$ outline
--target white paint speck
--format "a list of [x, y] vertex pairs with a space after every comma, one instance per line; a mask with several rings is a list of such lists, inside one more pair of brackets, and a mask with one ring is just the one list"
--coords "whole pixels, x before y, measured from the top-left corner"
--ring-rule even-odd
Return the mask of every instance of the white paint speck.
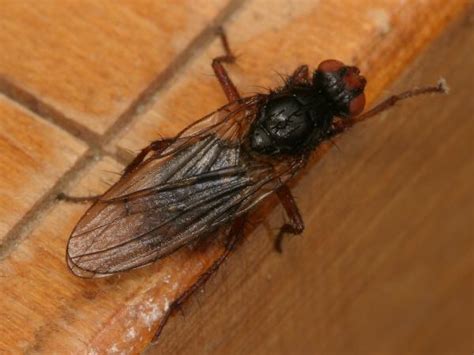
[[154, 303], [152, 298], [151, 298], [145, 302], [140, 308], [140, 317], [143, 323], [147, 326], [148, 330], [151, 330], [152, 325], [162, 316], [162, 311], [159, 306], [155, 303]]
[[116, 345], [117, 344], [113, 344], [109, 350], [106, 352], [109, 354], [114, 354], [118, 353], [118, 349]]
[[171, 274], [168, 274], [163, 277], [163, 281], [165, 284], [169, 284], [171, 276], [169, 275]]
[[137, 334], [135, 329], [132, 327], [130, 328], [129, 328], [127, 332], [126, 337], [127, 340], [131, 340], [135, 338]]
[[375, 8], [377, 9], [373, 9], [369, 10], [368, 15], [373, 24], [374, 24], [380, 33], [384, 35], [390, 32], [391, 28], [391, 25], [389, 15], [385, 9], [379, 8]]

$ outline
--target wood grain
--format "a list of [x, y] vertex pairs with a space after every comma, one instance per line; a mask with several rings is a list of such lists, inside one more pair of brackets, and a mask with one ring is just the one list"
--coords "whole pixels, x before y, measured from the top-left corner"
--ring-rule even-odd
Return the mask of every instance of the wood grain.
[[405, 75], [389, 91], [394, 92], [422, 83], [433, 82], [443, 75], [453, 88], [449, 96], [420, 98], [390, 111], [375, 120], [355, 128], [336, 142], [339, 148], [330, 150], [317, 165], [311, 166], [293, 188], [307, 226], [302, 238], [293, 238], [285, 244], [283, 256], [272, 252], [272, 237], [284, 218], [284, 212], [279, 207], [255, 230], [199, 295], [184, 308], [184, 315], [173, 318], [165, 329], [159, 344], [149, 350], [149, 354], [223, 354], [460, 354], [469, 353], [473, 347], [474, 282], [473, 233], [474, 192], [473, 187], [474, 165], [472, 160], [474, 127], [472, 116], [474, 106], [470, 98], [474, 83], [466, 73], [474, 68], [471, 50], [474, 39], [471, 19], [457, 24], [411, 67]]
[[[49, 353], [54, 350], [60, 353], [89, 352], [105, 353], [113, 347], [135, 353], [145, 348], [153, 336], [165, 304], [175, 298], [194, 282], [196, 276], [204, 272], [220, 250], [217, 245], [198, 252], [184, 249], [167, 259], [167, 263], [157, 263], [148, 268], [105, 279], [91, 280], [77, 278], [69, 272], [65, 263], [65, 244], [67, 235], [88, 206], [63, 203], [57, 204], [43, 221], [15, 251], [0, 264], [1, 283], [0, 288], [0, 318], [9, 320], [0, 324], [1, 333], [0, 349], [12, 349], [26, 353], [31, 352]], [[118, 179], [117, 172], [123, 168], [111, 159], [105, 159], [92, 166], [78, 186], [71, 190], [70, 194], [85, 196], [97, 194]], [[182, 284], [174, 283], [176, 277]], [[161, 287], [156, 287], [158, 281]]]
[[0, 241], [2, 241], [6, 234], [27, 212], [67, 169], [71, 167], [77, 159], [86, 149], [86, 145], [52, 125], [46, 122], [4, 97], [0, 96], [0, 216]]
[[[298, 65], [307, 64], [313, 68], [323, 60], [333, 58], [358, 65], [370, 83], [367, 88], [369, 103], [397, 76], [406, 65], [436, 34], [462, 6], [463, 2], [430, 1], [429, 7], [438, 8], [424, 20], [428, 5], [421, 1], [410, 2], [410, 7], [398, 1], [367, 1], [317, 2], [307, 0], [294, 3], [281, 0], [255, 0], [247, 3], [225, 26], [234, 51], [238, 57], [237, 63], [227, 67], [234, 81], [244, 97], [282, 85], [281, 75], [290, 74]], [[226, 103], [225, 98], [214, 76], [210, 66], [211, 59], [223, 53], [220, 43], [216, 38], [213, 45], [180, 72], [167, 90], [159, 95], [155, 104], [124, 131], [118, 146], [134, 151], [141, 149], [145, 142], [152, 141], [159, 136], [173, 136], [185, 126]], [[268, 13], [268, 6], [279, 10]]]
[[0, 48], [2, 55], [0, 62], [0, 72], [14, 87], [19, 86], [58, 110], [66, 117], [102, 134], [131, 103], [177, 56], [203, 27], [207, 25], [225, 4], [225, 0], [199, 1], [99, 1], [81, 0], [67, 1], [43, 0], [39, 2], [2, 0], [0, 4], [2, 10], [0, 38]]
[[[285, 217], [275, 198], [269, 200], [254, 214], [245, 240], [214, 278], [169, 322], [157, 346], [147, 350], [154, 354], [216, 354], [465, 353], [472, 350], [472, 280], [473, 134], [470, 72], [472, 68], [472, 20], [463, 20], [446, 30], [449, 23], [467, 9], [468, 1], [385, 1], [335, 2], [249, 0], [224, 24], [240, 61], [229, 69], [242, 92], [248, 94], [279, 83], [278, 73], [288, 73], [301, 62], [313, 65], [330, 56], [360, 65], [369, 80], [369, 102], [373, 102], [441, 32], [447, 31], [428, 52], [424, 53], [390, 92], [438, 80], [444, 75], [452, 87], [451, 96], [419, 98], [352, 130], [336, 143], [339, 147], [318, 155], [293, 186], [307, 226], [304, 236], [286, 241], [283, 256], [272, 251], [274, 233]], [[157, 2], [67, 2], [65, 6], [49, 0], [38, 13], [27, 3], [5, 1], [10, 16], [0, 33], [10, 57], [0, 60], [0, 70], [14, 88], [24, 90], [103, 139], [92, 142], [81, 135], [99, 156], [105, 151], [123, 161], [156, 137], [170, 135], [226, 102], [210, 70], [210, 58], [222, 52], [217, 40], [196, 50], [183, 68], [173, 62], [199, 28], [210, 26], [223, 2], [197, 4]], [[61, 203], [43, 211], [36, 228], [0, 261], [0, 351], [20, 353], [140, 353], [147, 347], [169, 304], [195, 281], [223, 251], [219, 243], [194, 251], [186, 248], [149, 267], [102, 280], [83, 280], [69, 274], [63, 257], [68, 235], [88, 206]], [[83, 160], [67, 192], [78, 195], [98, 194], [117, 179], [123, 166], [109, 157]], [[135, 116], [132, 112], [110, 143], [110, 133], [101, 134], [116, 123], [125, 108], [163, 71], [174, 72], [173, 78], [161, 84], [154, 103]], [[64, 144], [51, 138], [52, 150], [41, 155], [40, 162], [58, 161]], [[37, 32], [32, 24], [41, 21], [64, 29], [55, 34]], [[55, 67], [70, 78], [63, 83], [47, 70]], [[4, 192], [11, 184], [0, 177], [0, 193]], [[63, 16], [71, 12], [84, 14], [66, 21]], [[90, 61], [89, 53], [101, 53], [101, 60]], [[87, 25], [92, 22], [99, 28], [97, 36]], [[12, 151], [5, 151], [9, 162], [16, 158]], [[52, 180], [64, 171], [59, 163]], [[13, 41], [12, 29], [24, 35]], [[28, 136], [19, 135], [18, 141], [27, 144]], [[45, 190], [36, 194], [32, 184], [32, 202]], [[30, 175], [27, 166], [18, 175]], [[107, 42], [99, 42], [104, 32]], [[45, 40], [44, 50], [37, 43]]]

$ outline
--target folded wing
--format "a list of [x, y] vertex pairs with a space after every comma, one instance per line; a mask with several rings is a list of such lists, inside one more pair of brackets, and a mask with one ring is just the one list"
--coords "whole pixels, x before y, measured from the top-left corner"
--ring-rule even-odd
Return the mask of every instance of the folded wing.
[[231, 104], [191, 126], [180, 134], [172, 145], [162, 153], [149, 157], [130, 173], [126, 175], [97, 201], [86, 213], [73, 231], [68, 244], [67, 255], [68, 265], [75, 274], [85, 277], [102, 276], [143, 266], [169, 254], [189, 242], [222, 226], [247, 210], [274, 190], [278, 182], [278, 175], [271, 165], [254, 161], [242, 153], [242, 139], [255, 115], [255, 99], [249, 99], [248, 103]]

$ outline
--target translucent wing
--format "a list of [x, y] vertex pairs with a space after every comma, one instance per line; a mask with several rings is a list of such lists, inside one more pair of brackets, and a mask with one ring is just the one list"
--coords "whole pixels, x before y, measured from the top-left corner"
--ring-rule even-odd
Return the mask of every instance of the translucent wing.
[[291, 168], [283, 164], [279, 167], [251, 158], [242, 149], [242, 141], [255, 117], [260, 97], [252, 97], [237, 103], [230, 104], [198, 121], [179, 134], [173, 144], [159, 154], [153, 154], [115, 184], [89, 209], [76, 226], [69, 240], [67, 251], [68, 265], [75, 274], [85, 277], [102, 276], [143, 266], [171, 253], [185, 244], [225, 224], [246, 211], [274, 190], [280, 182], [279, 178], [286, 174], [291, 174]]

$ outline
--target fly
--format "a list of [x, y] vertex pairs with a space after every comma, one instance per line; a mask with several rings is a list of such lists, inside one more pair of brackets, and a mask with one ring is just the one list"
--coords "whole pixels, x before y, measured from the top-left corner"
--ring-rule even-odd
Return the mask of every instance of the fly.
[[[390, 97], [364, 114], [366, 81], [357, 68], [332, 59], [323, 61], [311, 75], [307, 65], [300, 66], [287, 79], [283, 86], [269, 92], [242, 98], [222, 64], [236, 61], [223, 31], [219, 31], [225, 54], [212, 60], [212, 67], [229, 103], [187, 127], [175, 137], [155, 141], [141, 151], [126, 168], [120, 180], [94, 202], [73, 230], [67, 245], [67, 263], [73, 274], [83, 277], [100, 277], [137, 268], [161, 259], [182, 247], [212, 233], [220, 228], [228, 228], [226, 253], [212, 266], [214, 272], [236, 244], [242, 234], [247, 213], [269, 195], [276, 193], [290, 220], [282, 226], [276, 238], [276, 249], [281, 251], [282, 238], [289, 234], [302, 234], [304, 223], [291, 192], [286, 184], [307, 162], [310, 154], [321, 144], [336, 137], [357, 123], [375, 115], [406, 98], [429, 93], [445, 93], [447, 89], [442, 82], [437, 85], [410, 90]], [[212, 273], [208, 272], [182, 297], [175, 302], [176, 307]], [[82, 199], [61, 195], [63, 199], [77, 201]]]

